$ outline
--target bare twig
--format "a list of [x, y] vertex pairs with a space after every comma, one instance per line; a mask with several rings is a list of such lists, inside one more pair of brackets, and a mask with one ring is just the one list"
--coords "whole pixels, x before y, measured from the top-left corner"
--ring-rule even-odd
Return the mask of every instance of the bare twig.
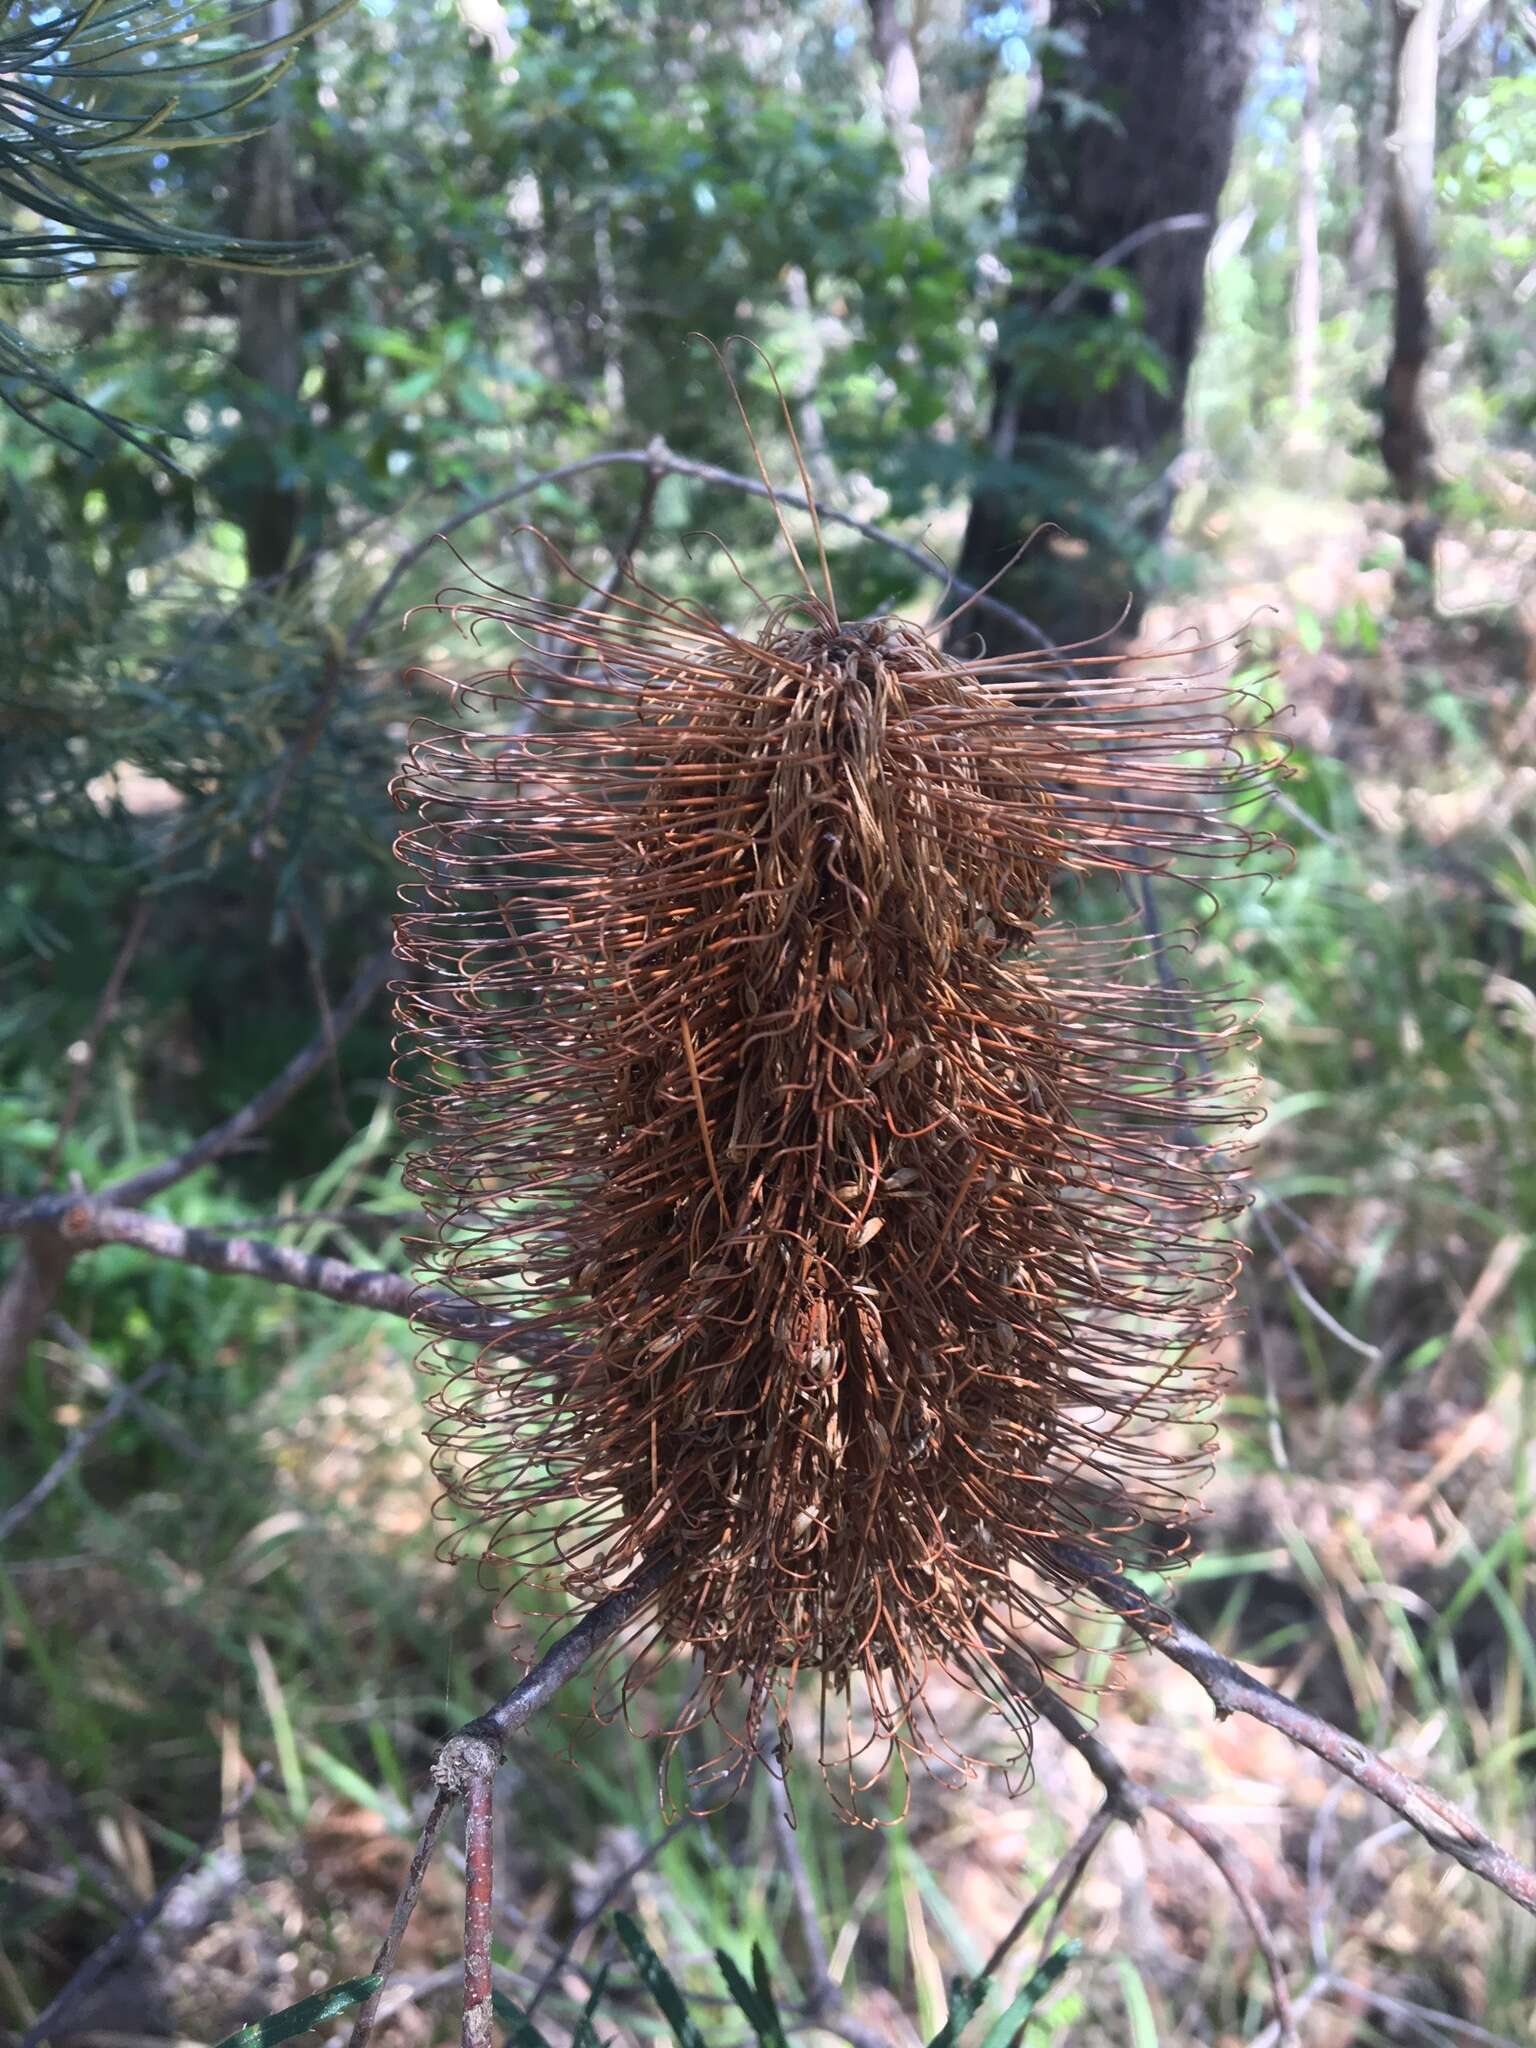
[[[389, 592], [422, 550], [414, 548], [374, 595], [345, 640], [332, 642], [324, 651], [321, 674], [308, 718], [289, 742], [275, 776], [251, 842], [251, 857], [259, 862], [267, 858], [269, 833], [296, 774], [317, 747], [350, 673], [352, 659], [375, 620]], [[599, 591], [598, 599], [585, 609], [596, 614], [605, 611], [648, 530], [663, 470], [650, 468], [630, 535], [615, 557], [615, 568]], [[552, 481], [553, 472], [539, 480]]]
[[103, 990], [92, 1022], [81, 1049], [81, 1056], [74, 1062], [69, 1087], [44, 1172], [44, 1179], [52, 1179], [57, 1171], [64, 1144], [78, 1116], [94, 1068], [102, 1038], [115, 1015], [129, 971], [144, 936], [152, 906], [152, 898], [142, 895], [134, 905], [125, 934]]
[[[1214, 1831], [1170, 1797], [1133, 1779], [1115, 1754], [1066, 1702], [1041, 1682], [1027, 1665], [1005, 1653], [1002, 1661], [1009, 1679], [1038, 1712], [1084, 1759], [1105, 1791], [1105, 1801], [1094, 1821], [1123, 1820], [1134, 1826], [1146, 1810], [1156, 1810], [1196, 1844], [1220, 1872], [1246, 1922], [1270, 1980], [1281, 2048], [1298, 2048], [1290, 1990], [1274, 1938], [1255, 1896], [1228, 1845]], [[1088, 1858], [1084, 1854], [1073, 1878], [1074, 1884]], [[1049, 1950], [1055, 1927], [1055, 1919], [1044, 1943]], [[1061, 1904], [1071, 1888], [1064, 1885]]]
[[1374, 1362], [1381, 1357], [1380, 1347], [1358, 1338], [1337, 1321], [1311, 1291], [1297, 1269], [1261, 1206], [1252, 1212], [1254, 1220], [1270, 1246], [1292, 1291], [1300, 1303], [1319, 1325], [1356, 1354]]
[[[47, 1317], [44, 1329], [61, 1349], [79, 1360], [85, 1386], [111, 1400], [123, 1386], [117, 1375], [92, 1349], [87, 1340], [60, 1314], [55, 1312]], [[135, 1386], [126, 1387], [128, 1409], [144, 1428], [190, 1464], [203, 1461], [207, 1450], [158, 1405], [141, 1397]]]
[[1200, 1848], [1220, 1873], [1244, 1917], [1268, 1973], [1272, 1991], [1279, 2048], [1298, 2048], [1299, 2040], [1288, 1982], [1272, 1931], [1246, 1878], [1231, 1850], [1219, 1834], [1176, 1801], [1152, 1788], [1141, 1787], [1145, 1805], [1159, 1812]]
[[57, 2030], [59, 2023], [111, 1968], [121, 1963], [138, 1945], [143, 1936], [164, 1911], [174, 1892], [201, 1863], [227, 1827], [243, 1813], [260, 1782], [261, 1772], [253, 1774], [239, 1798], [216, 1821], [199, 1844], [142, 1906], [99, 1948], [90, 1955], [23, 2035], [17, 2048], [41, 2048]]
[[1101, 1841], [1120, 1814], [1115, 1797], [1107, 1796], [1051, 1872], [1027, 1902], [994, 1949], [979, 1973], [984, 1978], [994, 1978], [1012, 1950], [1053, 1895], [1060, 1895], [1055, 1919], [1076, 1887]]
[[505, 1338], [548, 1348], [558, 1341], [542, 1328], [481, 1314], [459, 1296], [419, 1285], [407, 1275], [357, 1267], [343, 1260], [251, 1238], [228, 1237], [179, 1224], [163, 1216], [77, 1197], [75, 1206], [60, 1218], [55, 1231], [70, 1254], [106, 1244], [127, 1244], [142, 1251], [214, 1272], [260, 1279], [414, 1321], [423, 1328], [474, 1342]]
[[830, 1960], [811, 1879], [797, 1839], [794, 1816], [782, 1766], [766, 1761], [773, 1828], [779, 1857], [789, 1879], [810, 1978], [805, 2016], [814, 2024], [838, 2034], [855, 2048], [890, 2048], [884, 2033], [860, 2020], [847, 2006], [841, 1987], [831, 1974]]
[[[606, 467], [639, 466], [659, 474], [675, 474], [804, 510], [809, 508], [803, 494], [676, 454], [658, 438], [646, 448], [603, 452], [548, 471], [536, 473], [468, 505], [408, 549], [396, 560], [363, 610], [348, 637], [347, 649], [352, 652], [376, 621], [385, 603], [407, 574], [430, 553], [437, 541], [547, 485]], [[822, 521], [838, 524], [901, 555], [930, 579], [937, 573], [934, 558], [877, 526], [832, 506], [817, 506]], [[990, 593], [983, 595], [963, 579], [951, 576], [948, 588], [961, 598], [974, 597], [979, 607], [1005, 622], [1036, 646], [1051, 652], [1055, 644], [1032, 620]]]
[[1136, 1630], [1150, 1646], [1195, 1677], [1211, 1699], [1219, 1716], [1246, 1712], [1314, 1754], [1397, 1813], [1431, 1844], [1532, 1914], [1536, 1914], [1536, 1872], [1494, 1840], [1471, 1817], [1438, 1792], [1411, 1779], [1354, 1738], [1277, 1692], [1223, 1655], [1091, 1554], [1063, 1543], [1057, 1549], [1081, 1583]]
[[308, 717], [287, 744], [250, 842], [250, 859], [259, 864], [265, 861], [270, 851], [268, 837], [295, 775], [317, 746], [335, 706], [347, 669], [346, 653], [338, 639], [327, 643], [322, 658], [321, 673]]
[[491, 2048], [493, 2029], [491, 1953], [494, 1885], [493, 1796], [494, 1774], [472, 1777], [465, 1791], [465, 1904], [461, 2048]]
[[[614, 568], [603, 581], [592, 601], [583, 607], [581, 616], [590, 618], [605, 613], [625, 578], [631, 573], [634, 558], [643, 544], [651, 526], [658, 492], [665, 473], [659, 462], [652, 462], [648, 467], [633, 520], [624, 541], [614, 553]], [[647, 454], [665, 455], [665, 442], [658, 435], [649, 446]]]
[[1057, 317], [1069, 308], [1090, 284], [1097, 273], [1113, 266], [1148, 242], [1166, 235], [1202, 230], [1209, 225], [1209, 217], [1201, 213], [1185, 213], [1146, 223], [1121, 238], [1087, 264], [1046, 304], [1039, 317], [1042, 321]]
[[[357, 2012], [347, 2048], [368, 2048], [379, 2009], [449, 1809], [460, 1797], [490, 1825], [489, 1788], [502, 1761], [505, 1742], [581, 1670], [600, 1647], [620, 1631], [659, 1589], [671, 1566], [660, 1557], [635, 1572], [628, 1581], [555, 1642], [528, 1674], [485, 1714], [466, 1724], [444, 1743], [432, 1767], [437, 1790], [372, 1971], [381, 1981]], [[466, 1853], [466, 1890], [489, 1884]], [[466, 2012], [469, 2008], [470, 1958], [466, 1947]], [[476, 2048], [491, 2037], [488, 2028], [482, 2037], [464, 2036]], [[487, 1789], [484, 1798], [474, 1788], [482, 1783]]]
[[672, 1822], [614, 1876], [557, 1951], [552, 1961], [538, 1982], [525, 2008], [526, 2017], [532, 2019], [543, 2000], [571, 1963], [576, 1944], [587, 1930], [600, 1921], [614, 1903], [623, 1896], [636, 1877], [649, 1867], [676, 1836], [695, 1825], [701, 1816], [688, 1811]]
[[49, 1469], [25, 1495], [0, 1515], [0, 1542], [6, 1541], [54, 1490], [122, 1414], [136, 1403], [137, 1399], [169, 1371], [168, 1364], [162, 1363], [150, 1369], [129, 1385], [120, 1386], [96, 1420], [88, 1426], [73, 1433]]
[[[396, 963], [391, 952], [383, 949], [368, 961], [318, 1034], [249, 1102], [177, 1154], [104, 1187], [97, 1198], [108, 1204], [128, 1205], [144, 1201], [246, 1141], [267, 1124], [331, 1057], [337, 1044], [385, 984]], [[58, 1192], [19, 1202], [0, 1203], [0, 1232], [53, 1223], [79, 1206], [83, 1197], [77, 1192]]]
[[439, 1788], [425, 1819], [404, 1883], [397, 1898], [388, 1930], [373, 1962], [371, 1973], [382, 1980], [358, 2009], [349, 2038], [349, 2048], [364, 2048], [371, 2039], [380, 2001], [393, 1972], [400, 1946], [411, 1919], [443, 1825], [454, 1799], [451, 1793]]
[[383, 988], [396, 964], [392, 953], [387, 948], [370, 957], [317, 1035], [289, 1061], [277, 1076], [239, 1111], [213, 1128], [179, 1154], [104, 1188], [103, 1197], [114, 1203], [137, 1203], [152, 1197], [210, 1161], [234, 1149], [263, 1128], [334, 1055], [335, 1048]]

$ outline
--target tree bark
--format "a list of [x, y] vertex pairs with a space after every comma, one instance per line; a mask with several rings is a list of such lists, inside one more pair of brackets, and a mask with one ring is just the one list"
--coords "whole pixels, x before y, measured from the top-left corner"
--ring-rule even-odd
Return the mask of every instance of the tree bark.
[[1395, 0], [1370, 0], [1369, 33], [1365, 51], [1363, 102], [1357, 106], [1357, 165], [1358, 209], [1347, 247], [1346, 268], [1350, 282], [1358, 287], [1367, 283], [1374, 273], [1386, 198], [1386, 142], [1392, 87], [1392, 32], [1389, 18]]
[[1430, 302], [1436, 103], [1442, 0], [1395, 0], [1392, 123], [1388, 146], [1389, 210], [1395, 276], [1392, 348], [1384, 386], [1381, 451], [1392, 484], [1406, 508], [1403, 540], [1409, 559], [1427, 568], [1432, 565], [1437, 528], [1432, 502], [1434, 489], [1433, 440], [1424, 404], [1423, 378], [1434, 341]]
[[1296, 417], [1293, 426], [1304, 431], [1315, 397], [1321, 314], [1319, 217], [1322, 159], [1320, 88], [1321, 32], [1316, 0], [1298, 0], [1296, 15], [1296, 52], [1303, 80], [1298, 133], [1298, 170], [1295, 219], [1296, 259], [1292, 307], [1292, 405]]
[[[1173, 493], [1171, 466], [1181, 446], [1186, 389], [1202, 321], [1205, 265], [1256, 38], [1261, 0], [1058, 0], [1043, 61], [1043, 92], [1027, 137], [1018, 208], [1026, 247], [1060, 260], [1040, 281], [1020, 282], [1010, 297], [994, 359], [990, 457], [976, 487], [959, 568], [972, 585], [994, 577], [1037, 522], [1053, 519], [1078, 539], [1074, 556], [1039, 543], [1003, 577], [999, 592], [1061, 645], [1099, 634], [1140, 603], [1144, 555], [1165, 528]], [[1084, 372], [1084, 361], [1126, 327], [1113, 282], [1095, 283], [1094, 264], [1134, 279], [1144, 334], [1159, 360], [1161, 375], [1129, 362], [1108, 381]], [[988, 628], [993, 652], [1013, 652], [1016, 645]]]
[[881, 96], [887, 124], [902, 165], [902, 193], [905, 209], [912, 215], [926, 214], [930, 206], [931, 163], [921, 116], [921, 81], [911, 35], [898, 13], [897, 0], [869, 0], [873, 49], [880, 72]]
[[[244, 410], [249, 435], [269, 443], [260, 477], [243, 494], [238, 516], [245, 540], [248, 576], [254, 581], [278, 578], [289, 565], [303, 507], [299, 490], [280, 479], [275, 452], [288, 437], [302, 373], [299, 286], [297, 277], [266, 271], [242, 272], [236, 290], [237, 316], [236, 367], [251, 384]], [[282, 84], [257, 104], [266, 126], [247, 146], [236, 230], [254, 241], [291, 241], [298, 239], [297, 198], [288, 92]], [[272, 0], [251, 20], [249, 35], [258, 45], [288, 34], [294, 26], [292, 0]]]

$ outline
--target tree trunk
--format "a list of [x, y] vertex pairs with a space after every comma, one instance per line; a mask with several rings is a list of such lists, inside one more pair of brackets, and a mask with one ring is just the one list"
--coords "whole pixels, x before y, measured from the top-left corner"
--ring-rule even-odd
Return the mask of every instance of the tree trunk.
[[[1055, 520], [1073, 536], [1075, 552], [1039, 543], [1003, 577], [998, 593], [1060, 645], [1098, 635], [1140, 604], [1144, 556], [1165, 528], [1173, 491], [1171, 467], [1180, 449], [1186, 390], [1203, 314], [1204, 272], [1261, 10], [1254, 0], [1058, 0], [1043, 61], [1043, 95], [1027, 136], [1018, 210], [1026, 249], [1056, 259], [1041, 281], [1021, 281], [1011, 295], [994, 358], [990, 458], [976, 488], [960, 562], [960, 575], [977, 585], [996, 575], [1038, 521]], [[1158, 358], [1151, 376], [1121, 348], [1108, 377], [1094, 373], [1092, 358], [1122, 343], [1127, 323], [1113, 284], [1096, 281], [1110, 267], [1134, 280], [1145, 338]], [[1016, 644], [989, 619], [985, 636], [994, 652], [1011, 652]]]
[[[298, 279], [290, 275], [254, 270], [241, 274], [236, 288], [237, 320], [236, 367], [254, 388], [245, 397], [246, 430], [255, 442], [266, 444], [251, 484], [242, 491], [238, 517], [244, 534], [248, 575], [253, 580], [275, 579], [289, 566], [302, 508], [299, 490], [281, 479], [278, 452], [289, 437], [301, 378], [301, 335]], [[287, 88], [281, 85], [257, 103], [266, 126], [246, 147], [236, 229], [243, 236], [259, 241], [294, 241], [297, 237], [297, 200]], [[248, 34], [257, 45], [288, 34], [294, 25], [292, 0], [272, 0], [252, 18]]]
[[1298, 170], [1295, 219], [1296, 259], [1292, 307], [1292, 406], [1296, 416], [1292, 429], [1306, 432], [1315, 396], [1321, 312], [1319, 214], [1322, 162], [1320, 91], [1321, 32], [1316, 0], [1298, 0], [1296, 15], [1296, 51], [1303, 78], [1298, 137]]
[[921, 82], [911, 35], [898, 16], [897, 0], [869, 0], [874, 53], [880, 70], [881, 94], [887, 125], [902, 163], [902, 192], [905, 209], [916, 216], [928, 212], [930, 204], [931, 167], [928, 146], [921, 119]]
[[1365, 84], [1363, 102], [1357, 110], [1357, 180], [1359, 197], [1355, 222], [1348, 241], [1346, 267], [1349, 282], [1358, 287], [1367, 284], [1374, 274], [1386, 197], [1386, 141], [1392, 86], [1392, 30], [1388, 18], [1395, 0], [1370, 0], [1370, 29], [1365, 55]]
[[1424, 405], [1423, 378], [1433, 342], [1429, 287], [1432, 259], [1432, 220], [1437, 80], [1442, 0], [1395, 0], [1392, 129], [1388, 144], [1389, 210], [1395, 273], [1393, 340], [1383, 393], [1382, 456], [1396, 492], [1405, 505], [1404, 543], [1409, 559], [1427, 568], [1432, 565], [1437, 524], [1431, 502], [1434, 488], [1433, 441]]

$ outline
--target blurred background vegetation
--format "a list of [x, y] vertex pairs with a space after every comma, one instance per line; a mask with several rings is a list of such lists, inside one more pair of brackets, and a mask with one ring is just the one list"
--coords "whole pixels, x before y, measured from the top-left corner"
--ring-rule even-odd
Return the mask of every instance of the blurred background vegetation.
[[[0, 21], [0, 849], [0, 1197], [104, 1183], [184, 1144], [263, 1087], [386, 940], [393, 895], [389, 781], [407, 723], [472, 656], [407, 608], [461, 573], [432, 530], [533, 473], [652, 442], [740, 471], [745, 444], [701, 334], [751, 336], [778, 365], [823, 500], [982, 575], [1040, 519], [1062, 527], [1008, 576], [1007, 596], [1058, 639], [1122, 626], [1146, 645], [1248, 632], [1238, 676], [1290, 712], [1294, 774], [1263, 819], [1295, 847], [1288, 876], [1228, 894], [1191, 971], [1260, 998], [1268, 1125], [1257, 1156], [1252, 1262], [1219, 1463], [1181, 1609], [1227, 1650], [1463, 1799], [1528, 1857], [1536, 1751], [1536, 1258], [1536, 14], [1520, 0], [1239, 0], [652, 4], [652, 0], [373, 0], [67, 10], [13, 0]], [[366, 1965], [404, 1867], [416, 1791], [436, 1740], [504, 1688], [512, 1663], [487, 1591], [439, 1562], [410, 1332], [359, 1311], [107, 1247], [38, 1288], [13, 1242], [1, 1320], [5, 1507], [130, 1383], [163, 1367], [10, 1537], [0, 1584], [0, 2020], [18, 2039], [80, 1962], [145, 1901], [262, 1763], [271, 1773], [137, 1951], [50, 2038], [206, 2040]], [[1312, 2044], [1528, 2042], [1536, 1981], [1531, 1924], [1256, 1725], [1217, 1727], [1194, 1685], [1134, 1657], [1100, 1711], [1122, 1755], [1228, 1833], [1277, 1932]], [[627, 1905], [726, 2045], [746, 2038], [712, 1958], [760, 1947], [789, 2007], [807, 1968], [761, 1785], [720, 1819], [682, 1827], [609, 1899], [613, 1879], [660, 1833], [652, 1749], [588, 1718], [579, 1686], [509, 1766], [498, 1958], [525, 1988], [574, 1929], [578, 1964], [622, 1955], [593, 1906]], [[1042, 1734], [1033, 1792], [915, 1785], [908, 1818], [877, 1835], [844, 1830], [796, 1767], [802, 1846], [849, 2003], [892, 2043], [922, 2041], [1095, 1804], [1079, 1760]], [[1264, 1973], [1217, 1874], [1155, 1818], [1109, 1837], [1066, 1915], [1079, 1952], [1028, 2020], [1029, 2046], [1269, 2041]], [[407, 1256], [385, 1009], [377, 1002], [259, 1141], [172, 1187], [157, 1206], [179, 1220], [402, 1268]], [[785, 581], [762, 503], [677, 475], [655, 493], [641, 571], [741, 617], [750, 609], [711, 530], [759, 584]], [[551, 566], [514, 527], [527, 517], [598, 579], [634, 522], [645, 473], [617, 466], [550, 483], [454, 535], [486, 574], [543, 588]], [[412, 2048], [450, 2039], [456, 1879], [440, 1870], [411, 1938], [405, 2004], [379, 2037]], [[944, 580], [845, 530], [832, 543], [845, 608], [931, 610]], [[608, 2034], [666, 2037], [618, 1967]], [[567, 1972], [540, 2007], [549, 2041], [570, 2040], [581, 1987]], [[760, 370], [744, 366], [780, 477], [788, 474]], [[1119, 1632], [1107, 1621], [1077, 1676], [1102, 1685]], [[979, 2042], [1034, 1963], [1021, 1952], [980, 2022]]]

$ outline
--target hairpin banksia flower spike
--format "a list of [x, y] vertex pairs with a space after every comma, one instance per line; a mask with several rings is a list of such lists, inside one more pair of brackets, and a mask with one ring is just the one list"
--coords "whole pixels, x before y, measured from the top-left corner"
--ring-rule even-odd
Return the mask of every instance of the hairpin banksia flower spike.
[[668, 1572], [625, 1651], [630, 1693], [681, 1652], [694, 1676], [679, 1728], [715, 1716], [739, 1756], [799, 1686], [820, 1692], [824, 1767], [852, 1811], [890, 1756], [966, 1762], [934, 1715], [958, 1685], [999, 1705], [1027, 1738], [1027, 1708], [1001, 1679], [999, 1655], [1073, 1644], [1093, 1571], [1168, 1559], [1190, 1514], [1219, 1376], [1214, 1345], [1234, 1278], [1234, 1139], [1252, 1118], [1232, 1008], [1162, 978], [1127, 904], [1151, 874], [1210, 884], [1252, 851], [1236, 813], [1262, 771], [1235, 739], [1224, 673], [1136, 679], [1122, 661], [961, 657], [902, 617], [844, 618], [802, 462], [808, 544], [773, 500], [794, 591], [734, 625], [632, 573], [585, 607], [496, 591], [452, 593], [443, 609], [509, 636], [509, 665], [455, 689], [456, 722], [419, 728], [398, 786], [408, 880], [397, 948], [414, 971], [398, 997], [420, 1143], [407, 1176], [437, 1222], [431, 1274], [482, 1312], [519, 1318], [517, 1341], [491, 1343], [437, 1395], [439, 1460], [490, 1557], [589, 1606], [657, 1557]]

